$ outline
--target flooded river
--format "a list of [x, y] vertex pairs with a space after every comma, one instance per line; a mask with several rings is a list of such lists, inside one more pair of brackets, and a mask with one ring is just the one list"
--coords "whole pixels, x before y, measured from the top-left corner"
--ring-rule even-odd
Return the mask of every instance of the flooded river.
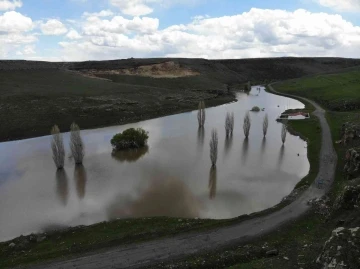
[[[116, 218], [159, 216], [214, 218], [229, 218], [265, 209], [279, 203], [283, 197], [290, 193], [298, 181], [309, 172], [309, 164], [307, 157], [307, 143], [296, 136], [288, 135], [284, 147], [281, 141], [281, 124], [274, 121], [286, 108], [304, 108], [303, 104], [295, 100], [270, 94], [255, 87], [250, 94], [238, 93], [238, 101], [227, 105], [206, 109], [206, 121], [204, 130], [198, 129], [197, 111], [169, 116], [127, 125], [82, 131], [82, 135], [86, 148], [86, 155], [83, 166], [75, 167], [72, 158], [66, 158], [65, 171], [57, 171], [52, 159], [49, 136], [10, 142], [0, 143], [0, 241], [8, 240], [20, 235], [58, 227], [85, 225]], [[112, 157], [110, 141], [113, 135], [130, 127], [142, 127], [149, 132], [148, 147], [136, 152], [118, 154]], [[212, 168], [209, 156], [209, 141], [212, 128], [217, 128], [219, 137], [217, 169]], [[250, 112], [252, 122], [249, 139], [244, 138], [242, 124], [245, 113], [255, 105], [266, 110], [258, 112]], [[235, 127], [233, 137], [226, 140], [224, 124], [226, 112], [235, 112]], [[269, 117], [269, 127], [266, 139], [262, 136], [262, 121], [266, 112]], [[68, 144], [69, 136], [66, 132], [64, 136], [67, 154], [70, 155]]]

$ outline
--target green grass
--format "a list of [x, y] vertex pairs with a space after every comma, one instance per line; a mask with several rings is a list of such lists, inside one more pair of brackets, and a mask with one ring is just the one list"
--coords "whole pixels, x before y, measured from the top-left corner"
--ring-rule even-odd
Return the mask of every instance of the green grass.
[[276, 84], [275, 89], [281, 92], [298, 95], [314, 100], [329, 110], [338, 111], [349, 111], [358, 110], [360, 107], [360, 69], [347, 72], [335, 74], [318, 75], [310, 77], [291, 80]]
[[74, 72], [59, 70], [32, 70], [18, 71], [0, 71], [0, 141], [10, 140], [48, 135], [52, 126], [57, 124], [61, 131], [68, 131], [71, 123], [75, 121], [82, 129], [103, 127], [128, 123], [189, 111], [196, 109], [200, 100], [205, 100], [207, 107], [219, 105], [236, 100], [234, 96], [225, 94], [225, 85], [208, 76], [198, 76], [181, 79], [154, 79], [150, 78], [125, 76], [113, 77], [116, 82], [85, 77]]
[[32, 263], [45, 261], [50, 259], [68, 257], [95, 250], [98, 252], [110, 247], [153, 239], [158, 239], [165, 236], [169, 236], [191, 230], [199, 230], [206, 229], [220, 225], [225, 224], [228, 220], [212, 220], [190, 219], [183, 219], [162, 217], [157, 217], [153, 218], [126, 219], [100, 223], [89, 226], [80, 226], [57, 232], [48, 233], [44, 241], [37, 243], [30, 243], [23, 249], [13, 249], [8, 245], [13, 241], [17, 246], [21, 239], [17, 238], [11, 241], [0, 243], [0, 268], [10, 267]]

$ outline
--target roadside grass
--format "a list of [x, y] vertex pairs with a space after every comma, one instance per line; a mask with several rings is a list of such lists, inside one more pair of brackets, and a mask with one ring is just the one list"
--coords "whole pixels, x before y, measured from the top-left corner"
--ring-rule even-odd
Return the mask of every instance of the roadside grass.
[[[76, 256], [82, 253], [96, 251], [103, 251], [110, 247], [133, 243], [170, 236], [187, 231], [197, 231], [214, 227], [228, 222], [228, 220], [183, 219], [163, 217], [156, 217], [152, 218], [124, 219], [100, 223], [89, 226], [80, 226], [71, 228], [61, 231], [56, 231], [45, 234], [46, 240], [36, 243], [29, 242], [29, 236], [16, 238], [10, 241], [0, 243], [0, 268], [4, 268], [41, 262], [52, 259]], [[18, 248], [24, 240], [26, 243], [23, 247]], [[13, 242], [15, 247], [8, 246]]]
[[360, 67], [355, 70], [334, 74], [317, 75], [310, 77], [291, 80], [282, 82], [276, 85], [276, 89], [281, 92], [306, 97], [315, 101], [329, 110], [338, 111], [347, 111], [358, 110], [360, 107]]

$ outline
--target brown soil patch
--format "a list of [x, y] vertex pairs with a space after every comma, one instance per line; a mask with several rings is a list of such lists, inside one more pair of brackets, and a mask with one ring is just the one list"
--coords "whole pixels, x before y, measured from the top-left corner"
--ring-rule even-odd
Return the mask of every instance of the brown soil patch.
[[173, 78], [193, 76], [199, 75], [200, 73], [184, 67], [181, 67], [179, 63], [176, 63], [172, 61], [168, 61], [163, 63], [139, 66], [134, 68], [114, 69], [98, 70], [92, 69], [86, 70], [82, 70], [83, 75], [92, 77], [96, 77], [98, 75], [129, 75], [150, 77], [157, 78]]

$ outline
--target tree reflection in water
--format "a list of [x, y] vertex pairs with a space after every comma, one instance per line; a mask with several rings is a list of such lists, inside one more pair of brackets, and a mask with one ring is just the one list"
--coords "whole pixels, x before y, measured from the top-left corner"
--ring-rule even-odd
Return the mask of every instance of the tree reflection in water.
[[135, 162], [149, 152], [149, 148], [146, 144], [146, 146], [136, 149], [131, 149], [116, 151], [113, 152], [112, 155], [113, 158], [120, 162]]
[[74, 179], [76, 184], [76, 188], [79, 199], [83, 199], [85, 195], [86, 186], [87, 178], [87, 174], [84, 165], [80, 164], [76, 164], [78, 165], [75, 165], [74, 174]]
[[67, 203], [69, 190], [68, 189], [68, 178], [65, 169], [58, 169], [56, 172], [56, 191], [59, 199], [61, 203], [65, 206]]
[[245, 138], [243, 142], [242, 149], [242, 159], [243, 165], [245, 165], [247, 161], [249, 146], [249, 139], [247, 138]]
[[210, 169], [209, 178], [209, 188], [210, 192], [209, 193], [209, 197], [210, 199], [214, 199], [216, 195], [216, 191], [217, 177], [217, 173], [216, 166], [212, 166]]

